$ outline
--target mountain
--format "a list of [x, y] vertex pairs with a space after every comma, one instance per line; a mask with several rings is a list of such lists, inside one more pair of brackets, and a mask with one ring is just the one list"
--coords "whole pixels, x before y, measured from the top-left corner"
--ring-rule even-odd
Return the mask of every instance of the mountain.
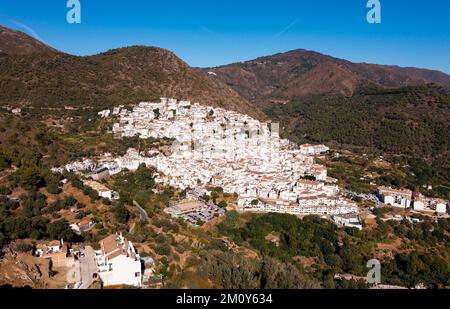
[[350, 62], [306, 50], [295, 50], [289, 52], [214, 68], [207, 68], [203, 70], [227, 84], [264, 111], [272, 121], [279, 122], [284, 136], [299, 143], [324, 143], [338, 149], [345, 149], [368, 154], [381, 154], [392, 160], [401, 160], [405, 166], [410, 166], [420, 185], [433, 184], [439, 196], [449, 196], [450, 180], [448, 173], [450, 166], [450, 76], [440, 72], [423, 69]]
[[64, 107], [85, 107], [100, 108], [121, 104], [136, 103], [141, 100], [157, 99], [162, 96], [186, 99], [209, 105], [227, 108], [264, 120], [265, 115], [231, 88], [207, 73], [192, 68], [170, 51], [155, 47], [136, 46], [111, 50], [94, 56], [80, 57], [70, 55], [50, 49], [41, 43], [19, 32], [6, 29], [0, 37], [0, 46], [8, 46], [3, 49], [6, 53], [0, 54], [0, 104], [13, 106]]
[[450, 188], [448, 172], [450, 165], [450, 90], [450, 77], [441, 72], [412, 68], [404, 68], [351, 62], [310, 51], [299, 50], [221, 67], [205, 69], [192, 68], [170, 51], [155, 47], [136, 46], [111, 50], [94, 56], [78, 57], [56, 51], [23, 34], [3, 30], [0, 40], [0, 46], [8, 46], [9, 52], [0, 53], [0, 104], [4, 106], [39, 107], [46, 113], [49, 108], [88, 108], [97, 110], [121, 104], [133, 104], [140, 101], [157, 99], [161, 96], [190, 100], [234, 110], [261, 119], [270, 119], [280, 122], [284, 134], [295, 141], [325, 143], [338, 148], [361, 150], [367, 153], [379, 153], [394, 157], [403, 156], [410, 160], [405, 163], [423, 168], [417, 174], [426, 175], [424, 182], [433, 179], [433, 184], [438, 183]]
[[328, 143], [332, 144], [361, 147], [370, 150], [378, 149], [386, 153], [397, 154], [404, 154], [412, 157], [416, 156], [429, 161], [439, 158], [441, 163], [449, 162], [450, 154], [450, 95], [447, 88], [436, 86], [425, 85], [421, 86], [408, 86], [390, 89], [371, 87], [364, 88], [350, 98], [339, 94], [322, 94], [310, 95], [295, 99], [284, 105], [272, 105], [265, 111], [272, 119], [281, 123], [292, 139], [302, 142]]
[[[433, 186], [433, 194], [448, 198], [450, 194], [450, 135], [450, 96], [449, 89], [443, 86], [431, 85], [420, 85], [395, 88], [385, 88], [377, 86], [365, 86], [352, 96], [347, 96], [340, 94], [315, 94], [298, 97], [285, 104], [272, 104], [264, 110], [272, 120], [280, 123], [284, 135], [294, 141], [301, 143], [324, 143], [335, 149], [344, 149], [367, 154], [382, 155], [389, 160], [409, 167], [416, 180], [416, 189], [429, 185]], [[392, 186], [400, 186], [396, 179]], [[399, 175], [403, 179], [407, 175]]]
[[421, 85], [429, 83], [435, 83], [450, 87], [450, 76], [438, 71], [361, 63], [355, 63], [321, 54], [316, 52], [299, 49], [288, 52], [260, 58], [254, 60], [217, 67], [204, 69], [208, 72], [234, 89], [244, 97], [260, 106], [266, 106], [272, 103], [285, 103], [293, 98], [313, 94], [341, 94], [349, 97], [356, 93], [359, 88], [372, 84], [385, 87], [399, 87], [411, 85]]
[[22, 32], [14, 30], [4, 27], [0, 25], [0, 53], [4, 53], [10, 55], [23, 55], [37, 53], [53, 53], [57, 51], [52, 48]]

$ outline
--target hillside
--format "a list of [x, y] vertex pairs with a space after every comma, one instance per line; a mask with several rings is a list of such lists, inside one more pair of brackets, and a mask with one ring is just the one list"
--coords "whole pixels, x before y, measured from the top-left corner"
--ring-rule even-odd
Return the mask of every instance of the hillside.
[[423, 69], [350, 62], [307, 50], [295, 50], [289, 52], [205, 70], [234, 89], [263, 110], [274, 121], [280, 122], [285, 135], [297, 142], [325, 143], [333, 147], [372, 154], [376, 153], [388, 156], [392, 159], [401, 156], [413, 169], [422, 183], [434, 183], [448, 188], [440, 191], [442, 196], [447, 196], [450, 183], [447, 173], [450, 166], [450, 128], [448, 124], [450, 117], [450, 76], [440, 72]]
[[450, 76], [437, 71], [413, 68], [406, 68], [360, 63], [354, 63], [344, 60], [335, 58], [311, 51], [299, 49], [270, 56], [258, 58], [254, 60], [213, 68], [204, 69], [207, 71], [216, 73], [216, 78], [224, 82], [233, 88], [240, 94], [249, 100], [260, 106], [266, 106], [272, 103], [285, 103], [293, 98], [306, 95], [327, 93], [351, 96], [356, 93], [359, 88], [369, 84], [375, 84], [386, 87], [400, 87], [410, 85], [421, 85], [429, 83], [436, 83], [450, 87]]
[[[160, 48], [138, 46], [116, 49], [93, 56], [78, 57], [58, 52], [19, 32], [6, 29], [0, 37], [0, 46], [9, 46], [10, 53], [0, 53], [0, 105], [5, 106], [17, 106], [35, 109], [27, 115], [41, 115], [48, 117], [49, 109], [67, 111], [85, 108], [91, 110], [71, 125], [84, 123], [98, 110], [116, 105], [156, 99], [161, 96], [174, 97], [227, 108], [261, 119], [270, 118], [281, 123], [289, 137], [296, 141], [326, 143], [336, 147], [356, 149], [390, 155], [401, 155], [426, 163], [432, 175], [441, 175], [449, 166], [449, 151], [450, 129], [448, 125], [450, 95], [447, 87], [450, 83], [450, 77], [440, 72], [413, 68], [404, 68], [351, 62], [310, 51], [298, 50], [241, 63], [210, 69], [193, 69], [171, 52]], [[33, 52], [28, 46], [38, 46], [40, 51]], [[448, 181], [447, 177], [436, 176], [436, 179]], [[24, 50], [31, 52], [16, 54]]]
[[[114, 105], [134, 103], [140, 100], [149, 100], [163, 96], [196, 101], [200, 103], [223, 107], [252, 115], [257, 118], [265, 118], [264, 114], [239, 95], [234, 90], [203, 72], [193, 69], [171, 52], [160, 48], [135, 46], [108, 51], [98, 55], [86, 57], [78, 57], [58, 52], [28, 53], [18, 53], [0, 54], [0, 104], [13, 106], [52, 107], [89, 107], [97, 109]], [[7, 46], [10, 51], [23, 50], [23, 46], [39, 46], [39, 42], [18, 32], [11, 36], [0, 35], [0, 46]]]
[[24, 33], [7, 28], [0, 25], [0, 53], [3, 53], [11, 55], [21, 55], [37, 53], [53, 53], [57, 51], [54, 49], [34, 39], [28, 35]]
[[349, 149], [367, 153], [377, 153], [395, 158], [400, 155], [406, 158], [405, 164], [411, 165], [417, 178], [424, 184], [431, 183], [448, 187], [444, 192], [448, 192], [450, 181], [448, 173], [450, 166], [450, 96], [447, 88], [429, 85], [425, 86], [411, 86], [389, 89], [374, 87], [365, 87], [349, 98], [340, 94], [331, 95], [319, 94], [299, 97], [284, 105], [273, 105], [265, 110], [274, 121], [278, 121], [282, 124], [284, 133], [292, 139], [299, 142], [325, 143], [335, 147]]

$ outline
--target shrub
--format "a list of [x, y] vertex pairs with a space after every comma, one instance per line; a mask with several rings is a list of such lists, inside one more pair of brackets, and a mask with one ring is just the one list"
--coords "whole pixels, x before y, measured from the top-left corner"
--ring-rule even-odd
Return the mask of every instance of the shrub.
[[124, 205], [120, 204], [119, 203], [116, 207], [115, 205], [114, 211], [115, 217], [118, 222], [123, 224], [128, 222], [129, 218], [130, 218], [130, 214], [128, 210]]
[[226, 201], [222, 201], [218, 203], [218, 206], [222, 208], [226, 208], [227, 206], [227, 202]]
[[47, 184], [47, 191], [51, 194], [59, 194], [61, 191], [57, 182], [51, 182]]
[[155, 248], [155, 251], [157, 254], [167, 256], [171, 254], [171, 246], [166, 243], [159, 245]]
[[0, 185], [0, 195], [7, 195], [11, 194], [11, 190], [9, 188], [2, 185]]
[[5, 243], [5, 236], [1, 231], [0, 233], [0, 249], [2, 249]]
[[19, 252], [28, 252], [32, 250], [33, 249], [33, 245], [30, 244], [25, 242], [20, 242], [15, 245], [15, 250]]

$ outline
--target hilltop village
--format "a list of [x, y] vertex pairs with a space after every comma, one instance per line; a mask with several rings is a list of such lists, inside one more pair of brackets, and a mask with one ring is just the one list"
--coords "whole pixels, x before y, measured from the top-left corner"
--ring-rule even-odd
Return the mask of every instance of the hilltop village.
[[356, 203], [342, 196], [339, 189], [327, 175], [326, 167], [314, 163], [314, 156], [329, 151], [328, 147], [321, 145], [306, 145], [298, 146], [285, 139], [280, 139], [278, 125], [263, 123], [246, 115], [220, 108], [215, 108], [185, 101], [162, 98], [159, 103], [141, 102], [130, 111], [122, 106], [100, 112], [101, 118], [116, 117], [119, 121], [113, 125], [113, 132], [117, 138], [137, 136], [141, 138], [170, 138], [175, 140], [169, 154], [156, 151], [138, 153], [137, 149], [129, 149], [126, 155], [116, 158], [107, 153], [95, 163], [89, 160], [72, 163], [60, 168], [72, 171], [92, 171], [93, 176], [105, 171], [113, 176], [124, 169], [135, 170], [142, 164], [155, 167], [158, 172], [154, 181], [182, 189], [193, 189], [200, 194], [207, 193], [207, 186], [221, 187], [226, 193], [234, 193], [238, 195], [237, 206], [239, 211], [274, 212], [301, 215], [317, 214], [322, 215], [339, 215], [359, 212]]
[[[329, 177], [325, 166], [317, 163], [330, 149], [323, 145], [298, 145], [280, 137], [278, 124], [262, 122], [243, 114], [187, 101], [162, 98], [160, 102], [142, 102], [133, 107], [120, 106], [98, 113], [109, 126], [110, 133], [122, 143], [131, 137], [136, 143], [120, 155], [107, 153], [54, 167], [51, 171], [61, 173], [60, 182], [70, 189], [83, 188], [83, 194], [98, 193], [105, 210], [109, 208], [115, 213], [126, 194], [115, 182], [125, 175], [138, 175], [142, 169], [151, 168], [151, 189], [155, 195], [169, 186], [178, 189], [176, 195], [170, 195], [159, 210], [166, 219], [149, 221], [151, 212], [141, 207], [134, 196], [126, 202], [140, 213], [131, 225], [122, 228], [104, 229], [105, 218], [96, 213], [79, 210], [87, 207], [68, 197], [63, 201], [68, 204], [61, 213], [73, 233], [78, 236], [85, 236], [94, 229], [97, 234], [102, 230], [101, 238], [90, 238], [89, 244], [69, 246], [71, 241], [62, 237], [47, 243], [39, 242], [33, 255], [42, 261], [49, 260], [49, 273], [53, 273], [52, 267], [69, 269], [60, 280], [69, 288], [83, 289], [100, 282], [105, 287], [116, 287], [122, 285], [138, 287], [153, 287], [163, 285], [164, 258], [171, 249], [158, 244], [150, 255], [140, 237], [145, 224], [150, 223], [153, 228], [172, 226], [172, 222], [181, 222], [188, 227], [202, 227], [202, 231], [213, 230], [228, 219], [228, 214], [239, 212], [292, 214], [298, 216], [318, 215], [334, 222], [323, 223], [362, 230], [370, 221], [374, 217], [363, 204], [360, 209], [350, 191], [337, 186], [335, 178]], [[370, 199], [374, 215], [384, 205], [436, 214], [435, 218], [447, 218], [447, 201], [428, 198], [410, 190], [379, 187], [378, 194], [363, 194], [361, 200]], [[382, 218], [376, 224], [384, 226], [384, 221], [407, 221], [416, 225], [425, 221], [423, 217], [409, 217], [400, 209], [392, 211], [397, 215]], [[268, 229], [261, 238], [278, 249], [281, 232]], [[140, 142], [145, 139], [157, 141], [157, 147], [140, 149]], [[229, 248], [238, 248], [223, 236], [219, 241]], [[71, 177], [65, 171], [76, 173], [78, 184], [73, 188]], [[221, 193], [220, 202], [213, 198], [217, 191]], [[288, 220], [299, 219], [292, 216], [282, 216]], [[269, 218], [264, 216], [248, 216], [259, 218]]]
[[[162, 98], [160, 102], [142, 102], [132, 108], [121, 106], [99, 112], [100, 117], [113, 120], [112, 132], [116, 138], [138, 137], [142, 139], [153, 138], [158, 139], [165, 138], [173, 141], [170, 149], [141, 151], [130, 147], [124, 156], [116, 157], [108, 153], [96, 158], [70, 163], [52, 170], [61, 172], [65, 170], [81, 173], [85, 176], [85, 184], [98, 192], [100, 196], [113, 200], [119, 198], [118, 193], [111, 190], [98, 181], [125, 170], [136, 171], [141, 164], [156, 168], [155, 182], [189, 191], [190, 201], [173, 202], [166, 212], [175, 217], [180, 217], [193, 224], [197, 222], [207, 222], [217, 216], [224, 215], [223, 211], [212, 203], [206, 203], [200, 197], [210, 194], [209, 187], [219, 187], [229, 194], [234, 194], [237, 198], [235, 209], [241, 212], [282, 213], [298, 215], [312, 215], [331, 216], [336, 224], [361, 228], [358, 206], [336, 184], [336, 179], [327, 176], [327, 170], [325, 166], [315, 163], [315, 157], [327, 152], [329, 148], [323, 145], [298, 145], [280, 137], [278, 123], [263, 123], [247, 115], [227, 110], [174, 99]], [[403, 208], [413, 208], [418, 211], [433, 210], [439, 213], [447, 213], [446, 201], [426, 198], [418, 194], [408, 191], [408, 202], [400, 203]], [[395, 206], [398, 199], [395, 189], [380, 187], [377, 199], [384, 204]]]

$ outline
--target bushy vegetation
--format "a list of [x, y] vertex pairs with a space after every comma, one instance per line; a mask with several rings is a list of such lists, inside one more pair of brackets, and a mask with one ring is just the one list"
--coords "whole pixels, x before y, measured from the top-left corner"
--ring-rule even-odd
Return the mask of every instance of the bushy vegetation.
[[290, 263], [284, 263], [272, 258], [268, 257], [261, 260], [247, 257], [230, 252], [226, 252], [215, 250], [210, 250], [200, 254], [204, 260], [204, 268], [202, 271], [206, 272], [208, 278], [218, 283], [219, 286], [228, 289], [294, 289], [315, 288], [319, 287], [319, 284], [300, 271], [297, 267]]
[[28, 252], [32, 250], [33, 249], [33, 245], [25, 242], [20, 242], [16, 244], [15, 249], [16, 251], [23, 252]]
[[290, 124], [289, 128], [285, 128], [284, 134], [293, 140], [299, 142], [323, 143], [338, 144], [343, 147], [388, 155], [403, 155], [406, 161], [415, 171], [420, 183], [438, 183], [443, 186], [447, 195], [450, 182], [448, 170], [450, 163], [450, 125], [448, 120], [450, 116], [450, 95], [440, 88], [432, 86], [419, 86], [394, 89], [365, 88], [351, 98], [339, 95], [315, 95], [298, 98], [288, 104], [271, 106], [266, 112], [273, 120], [278, 121], [282, 124]]
[[49, 219], [42, 215], [42, 211], [47, 205], [45, 198], [39, 192], [32, 192], [28, 195], [23, 197], [23, 209], [22, 214], [16, 214], [14, 208], [11, 203], [7, 205], [4, 201], [0, 201], [0, 233], [2, 234], [3, 242], [9, 239], [24, 239], [29, 238], [37, 240], [42, 239], [59, 239], [63, 238], [67, 241], [76, 241], [77, 237], [69, 226], [68, 222], [64, 220], [60, 220], [51, 222]]
[[171, 199], [175, 193], [171, 188], [167, 187], [160, 191], [158, 189], [154, 181], [154, 176], [155, 168], [147, 167], [145, 164], [141, 164], [135, 172], [125, 172], [119, 175], [115, 179], [114, 186], [115, 190], [119, 193], [121, 201], [126, 204], [132, 205], [134, 201], [138, 202], [147, 212], [150, 215], [157, 209], [163, 206], [168, 206]]
[[[407, 188], [421, 193], [427, 196], [444, 198], [445, 199], [449, 197], [449, 188], [446, 188], [446, 181], [441, 174], [436, 173], [427, 163], [420, 159], [416, 159], [399, 156], [385, 160], [380, 160], [380, 157], [375, 155], [360, 155], [348, 152], [342, 153], [331, 152], [327, 155], [317, 159], [317, 162], [326, 166], [328, 170], [328, 175], [339, 180], [339, 186], [352, 191], [366, 193], [372, 193], [376, 190], [378, 186], [390, 186], [396, 188]], [[376, 162], [382, 162], [380, 165]]]
[[58, 199], [54, 202], [49, 205], [46, 208], [43, 213], [54, 213], [64, 209], [68, 209], [73, 206], [77, 203], [77, 200], [71, 196], [66, 196], [62, 199]]
[[124, 203], [118, 203], [114, 208], [113, 210], [115, 217], [118, 222], [123, 224], [127, 223], [130, 218], [130, 213], [127, 208], [122, 204]]
[[77, 57], [64, 54], [55, 54], [9, 55], [5, 57], [0, 57], [0, 103], [4, 105], [9, 104], [15, 105], [26, 101], [36, 108], [59, 108], [63, 106], [71, 106], [77, 108], [109, 108], [115, 105], [128, 104], [149, 100], [158, 100], [162, 93], [161, 89], [170, 89], [170, 95], [177, 97], [187, 97], [200, 102], [207, 99], [215, 106], [219, 105], [223, 107], [227, 105], [251, 114], [263, 115], [240, 97], [221, 87], [187, 65], [173, 54], [160, 48], [137, 46], [116, 49], [97, 55], [86, 57]]
[[418, 284], [425, 283], [434, 287], [439, 287], [448, 286], [450, 283], [450, 272], [448, 269], [448, 260], [446, 260], [434, 253], [419, 254], [415, 252], [410, 253], [401, 253], [395, 254], [394, 258], [385, 262], [382, 268], [382, 275], [386, 281], [397, 284], [413, 287]]
[[[382, 279], [384, 283], [398, 284], [405, 286], [412, 286], [416, 283], [422, 282], [430, 286], [440, 287], [448, 285], [449, 272], [445, 262], [449, 257], [447, 249], [448, 235], [450, 220], [442, 219], [436, 222], [427, 219], [420, 224], [412, 224], [408, 222], [384, 221], [377, 219], [377, 227], [371, 230], [360, 231], [356, 229], [339, 229], [332, 223], [315, 216], [310, 216], [300, 219], [295, 216], [282, 214], [268, 214], [257, 216], [247, 222], [231, 211], [219, 226], [219, 230], [241, 244], [249, 244], [260, 252], [263, 257], [270, 257], [284, 263], [292, 263], [296, 265], [299, 258], [311, 258], [315, 261], [311, 266], [311, 275], [325, 287], [331, 288], [348, 287], [346, 283], [335, 281], [333, 278], [336, 273], [348, 273], [360, 276], [365, 276], [367, 272], [366, 264], [368, 260], [373, 259], [377, 250], [377, 244], [399, 238], [411, 248], [421, 253], [416, 257], [411, 257], [406, 251], [398, 250], [393, 260], [387, 254], [382, 261], [382, 268], [385, 267], [385, 275]], [[273, 242], [266, 239], [267, 235], [279, 235], [279, 242]], [[424, 266], [430, 267], [428, 271], [423, 271]], [[366, 287], [356, 285], [352, 287]], [[416, 276], [420, 272], [421, 276]]]
[[115, 189], [119, 192], [121, 200], [127, 203], [131, 204], [134, 200], [142, 205], [146, 205], [147, 202], [154, 193], [152, 191], [155, 187], [155, 183], [153, 177], [154, 169], [147, 168], [143, 163], [135, 172], [126, 172], [118, 176], [115, 180]]

